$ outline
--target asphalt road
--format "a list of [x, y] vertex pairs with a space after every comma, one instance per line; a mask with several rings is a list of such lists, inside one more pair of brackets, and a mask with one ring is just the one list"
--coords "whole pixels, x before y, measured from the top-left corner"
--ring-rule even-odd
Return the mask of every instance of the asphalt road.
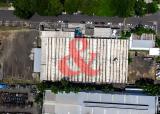
[[[123, 18], [115, 17], [104, 17], [94, 16], [80, 15], [82, 14], [74, 15], [70, 15], [66, 14], [68, 15], [51, 16], [40, 16], [36, 14], [29, 20], [24, 20], [27, 21], [28, 21], [32, 23], [32, 24], [34, 23], [38, 23], [44, 21], [51, 22], [55, 22], [59, 20], [70, 22], [79, 22], [86, 21], [99, 22], [103, 22], [107, 23], [110, 22], [114, 24], [122, 23], [124, 19]], [[153, 25], [153, 22], [156, 22], [158, 26], [158, 31], [160, 31], [160, 11], [154, 14], [150, 15], [149, 15], [142, 17], [131, 17], [126, 19], [126, 24], [130, 24], [135, 25], [139, 23], [150, 25]], [[13, 11], [7, 10], [0, 10], [0, 22], [1, 20], [16, 21], [24, 21], [20, 19], [13, 14]]]

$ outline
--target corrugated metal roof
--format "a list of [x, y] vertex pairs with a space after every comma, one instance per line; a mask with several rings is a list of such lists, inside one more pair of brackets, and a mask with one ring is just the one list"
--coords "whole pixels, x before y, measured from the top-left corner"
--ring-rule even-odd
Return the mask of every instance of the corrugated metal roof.
[[[100, 114], [155, 114], [156, 108], [156, 97], [152, 96], [139, 95], [123, 94], [114, 94], [94, 93], [90, 93], [81, 92], [77, 93], [70, 93], [68, 94], [64, 93], [60, 93], [56, 94], [56, 99], [57, 100], [53, 99], [53, 103], [51, 99], [48, 100], [47, 97], [44, 101], [44, 108], [46, 108], [45, 106], [51, 104], [49, 105], [53, 105], [54, 103], [55, 110], [52, 111], [56, 113], [57, 114]], [[48, 89], [48, 92], [45, 94], [49, 94], [53, 95], [55, 94], [51, 93]]]
[[[89, 62], [90, 55], [91, 54], [87, 52], [92, 52], [97, 53], [97, 57], [94, 60], [90, 67], [94, 69], [101, 70], [96, 75], [90, 76], [85, 73], [85, 72], [77, 74], [78, 75], [72, 76], [68, 75], [61, 72], [60, 68], [58, 68], [58, 61], [63, 59], [64, 57], [69, 55], [69, 50], [74, 50], [69, 48], [70, 43], [74, 38], [74, 33], [70, 32], [54, 31], [43, 31], [41, 36], [42, 46], [41, 71], [40, 79], [42, 80], [46, 80], [55, 81], [60, 80], [65, 77], [68, 77], [70, 81], [83, 82], [90, 82], [103, 83], [107, 82], [114, 83], [125, 83], [127, 82], [128, 66], [128, 40], [111, 39], [93, 38], [88, 38], [86, 39], [88, 47], [84, 53], [81, 53], [81, 55], [85, 61]], [[71, 59], [67, 60], [67, 64], [69, 65], [70, 69], [74, 71], [78, 71], [81, 68], [74, 62], [70, 62]], [[77, 50], [80, 50], [83, 45], [80, 41], [76, 41], [77, 45]], [[86, 69], [86, 72], [88, 72], [88, 69]], [[63, 70], [65, 70], [64, 67]]]

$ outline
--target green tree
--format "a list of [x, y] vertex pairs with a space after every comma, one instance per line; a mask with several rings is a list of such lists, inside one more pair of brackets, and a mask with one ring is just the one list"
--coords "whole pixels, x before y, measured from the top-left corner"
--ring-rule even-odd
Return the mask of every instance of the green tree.
[[48, 10], [48, 15], [50, 16], [57, 15], [61, 14], [63, 10], [63, 6], [59, 0], [49, 0], [49, 6], [47, 12]]
[[159, 96], [160, 94], [160, 85], [156, 84], [157, 85], [151, 84], [147, 84], [149, 85], [145, 85], [143, 88], [145, 93], [150, 94], [148, 95]]
[[115, 15], [119, 16], [120, 17], [124, 17], [122, 18], [133, 16], [134, 14], [134, 8], [136, 0], [113, 0], [112, 3], [114, 5], [115, 11]]
[[111, 92], [115, 91], [114, 90], [112, 85], [103, 85], [102, 90], [102, 91], [106, 93]]
[[80, 0], [65, 0], [64, 4], [64, 8], [67, 13], [71, 14], [78, 11], [79, 9], [80, 4]]
[[55, 86], [52, 86], [51, 89], [52, 92], [56, 94], [59, 92], [59, 88]]
[[155, 13], [159, 10], [158, 5], [156, 2], [151, 2], [153, 3], [148, 3], [147, 6], [147, 13]]
[[28, 19], [33, 16], [34, 12], [34, 10], [32, 4], [32, 0], [15, 0], [13, 3], [14, 9], [15, 7], [14, 14], [19, 17], [24, 19]]
[[43, 93], [41, 92], [37, 94], [35, 98], [35, 102], [38, 104], [41, 104], [42, 106], [43, 102]]
[[129, 31], [123, 31], [122, 30], [120, 39], [127, 39], [131, 36], [131, 32]]
[[34, 0], [33, 7], [34, 5], [34, 9], [36, 12], [37, 13], [42, 16], [45, 16], [47, 14], [48, 4], [49, 0]]
[[100, 2], [98, 3], [100, 4], [96, 5], [97, 12], [96, 10], [97, 14], [95, 15], [102, 16], [111, 16], [109, 17], [115, 16], [115, 8], [113, 2], [112, 1], [114, 0], [97, 0]]
[[99, 3], [99, 1], [97, 0], [81, 0], [80, 9], [81, 12], [82, 10], [82, 13], [89, 15], [94, 15], [95, 13], [95, 15], [99, 12], [97, 11], [101, 9], [98, 9]]
[[136, 28], [131, 29], [131, 33], [134, 33], [140, 36], [144, 33], [149, 34], [155, 34], [156, 33], [155, 30], [154, 30], [150, 28], [145, 28], [142, 24], [141, 26], [140, 24], [135, 27]]
[[141, 16], [145, 15], [146, 11], [146, 2], [145, 4], [144, 0], [139, 0], [135, 2], [135, 8], [134, 6], [135, 11], [135, 15], [140, 16]]
[[40, 15], [45, 16], [52, 16], [61, 14], [61, 13], [63, 10], [63, 6], [60, 1], [61, 0], [35, 0], [34, 4], [36, 12]]
[[44, 92], [46, 90], [47, 86], [46, 84], [42, 82], [43, 83], [39, 83], [37, 86], [37, 88], [40, 92]]

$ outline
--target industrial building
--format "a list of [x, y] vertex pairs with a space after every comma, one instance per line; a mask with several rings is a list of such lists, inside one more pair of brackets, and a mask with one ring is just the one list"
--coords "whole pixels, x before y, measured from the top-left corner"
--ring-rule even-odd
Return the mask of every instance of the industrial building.
[[152, 96], [147, 96], [143, 94], [125, 93], [111, 93], [113, 94], [95, 93], [86, 92], [72, 93], [67, 94], [65, 93], [61, 93], [55, 94], [53, 93], [49, 90], [48, 89], [45, 93], [44, 99], [43, 106], [42, 114], [156, 114], [157, 111], [158, 97]]
[[[68, 23], [68, 25], [64, 24], [60, 24], [54, 25], [53, 29], [49, 28], [45, 28], [43, 22], [43, 26], [40, 27], [40, 36], [41, 44], [40, 48], [34, 48], [34, 73], [40, 74], [40, 81], [58, 81], [64, 78], [70, 81], [88, 83], [127, 83], [128, 73], [128, 53], [129, 43], [127, 39], [119, 39], [120, 35], [120, 30], [116, 28], [111, 28], [106, 26], [100, 27], [102, 26], [93, 26], [93, 24], [84, 24]], [[72, 47], [71, 44], [75, 39], [76, 43], [76, 46]], [[74, 53], [75, 58], [70, 55], [75, 50], [79, 53]], [[64, 63], [63, 59], [67, 56], [67, 60]], [[84, 45], [83, 43], [87, 43]], [[75, 73], [73, 76], [73, 72]]]
[[[55, 81], [60, 80], [65, 77], [71, 81], [82, 82], [87, 82], [106, 83], [104, 82], [113, 83], [127, 83], [128, 67], [128, 40], [124, 40], [118, 39], [116, 37], [116, 30], [112, 30], [111, 28], [99, 28], [87, 30], [83, 32], [83, 28], [82, 30], [82, 34], [81, 32], [79, 33], [75, 31], [77, 29], [72, 27], [72, 29], [66, 28], [68, 29], [58, 30], [59, 31], [51, 30], [44, 30], [40, 32], [41, 44], [41, 67], [40, 80], [44, 80]], [[62, 59], [66, 56], [70, 55], [70, 50], [73, 50], [69, 48], [70, 42], [78, 37], [77, 34], [83, 35], [82, 39], [83, 38], [87, 39], [87, 48], [83, 53], [82, 51], [81, 56], [86, 63], [87, 65], [89, 61], [91, 56], [91, 52], [96, 54], [96, 56], [93, 60], [91, 65], [89, 66], [93, 69], [98, 70], [100, 71], [95, 75], [90, 76], [83, 72], [73, 76], [67, 75], [66, 75], [59, 70], [58, 65], [58, 61]], [[74, 63], [74, 62], [71, 56], [67, 62], [67, 64], [71, 70], [76, 71], [80, 71], [83, 69], [79, 69], [78, 65]], [[83, 45], [82, 43], [78, 42], [77, 43], [77, 50], [80, 50]], [[85, 35], [86, 31], [90, 31], [92, 34]], [[99, 34], [96, 32], [97, 30], [103, 32], [103, 34]], [[65, 71], [65, 68], [61, 69]], [[67, 31], [70, 30], [69, 32]]]

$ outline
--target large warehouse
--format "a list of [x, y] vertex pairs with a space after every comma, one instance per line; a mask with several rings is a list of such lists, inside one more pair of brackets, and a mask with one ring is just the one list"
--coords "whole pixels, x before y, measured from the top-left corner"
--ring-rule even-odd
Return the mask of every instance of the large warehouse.
[[147, 96], [143, 94], [124, 93], [123, 94], [119, 93], [109, 94], [111, 93], [106, 94], [102, 93], [91, 93], [87, 92], [71, 93], [67, 94], [65, 93], [61, 93], [55, 94], [53, 93], [49, 90], [48, 89], [45, 93], [43, 104], [43, 114], [156, 114], [157, 110], [158, 106], [157, 108], [158, 98], [155, 96]]
[[[128, 69], [128, 40], [106, 38], [104, 37], [93, 37], [75, 38], [75, 32], [53, 31], [41, 31], [41, 36], [40, 34], [42, 44], [41, 45], [41, 67], [40, 80], [46, 80], [55, 81], [60, 80], [65, 77], [71, 81], [82, 82], [87, 82], [106, 83], [104, 82], [113, 83], [127, 83]], [[76, 40], [76, 39], [80, 39], [81, 40]]]

